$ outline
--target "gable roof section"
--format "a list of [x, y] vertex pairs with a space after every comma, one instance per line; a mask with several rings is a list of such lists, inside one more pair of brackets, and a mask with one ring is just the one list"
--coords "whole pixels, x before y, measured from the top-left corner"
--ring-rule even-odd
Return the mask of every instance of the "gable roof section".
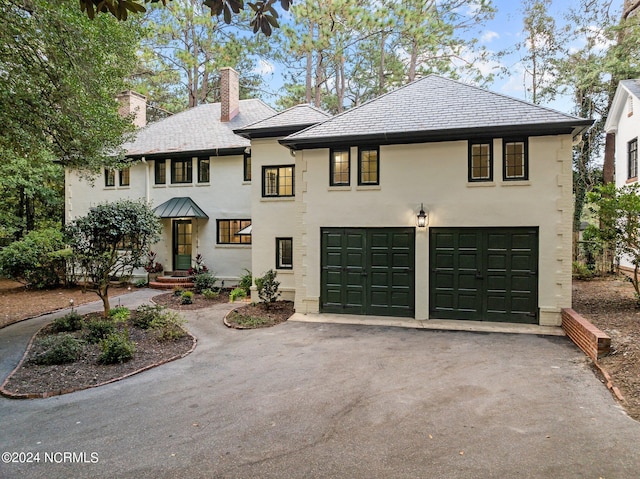
[[336, 116], [324, 122], [288, 136], [279, 142], [294, 149], [353, 145], [370, 143], [379, 144], [393, 144], [489, 137], [496, 135], [536, 135], [570, 133], [576, 134], [590, 126], [592, 122], [520, 100], [435, 75], [429, 75]]
[[626, 80], [620, 81], [617, 87], [604, 127], [605, 132], [609, 133], [616, 132], [618, 127], [619, 122], [627, 104], [628, 97], [633, 96], [636, 100], [634, 101], [640, 109], [640, 79], [630, 79]]
[[272, 116], [275, 111], [259, 99], [240, 100], [240, 113], [229, 122], [220, 122], [220, 103], [206, 104], [195, 107], [146, 126], [137, 132], [136, 139], [123, 145], [129, 157], [142, 157], [151, 158], [159, 156], [165, 157], [173, 155], [179, 156], [203, 154], [215, 155], [232, 154], [238, 153], [251, 144], [248, 140], [235, 134], [233, 130], [266, 118]]
[[331, 115], [313, 106], [306, 104], [300, 104], [285, 110], [263, 120], [258, 121], [241, 128], [234, 130], [235, 133], [248, 139], [255, 138], [265, 138], [270, 137], [285, 136], [321, 122], [331, 118]]

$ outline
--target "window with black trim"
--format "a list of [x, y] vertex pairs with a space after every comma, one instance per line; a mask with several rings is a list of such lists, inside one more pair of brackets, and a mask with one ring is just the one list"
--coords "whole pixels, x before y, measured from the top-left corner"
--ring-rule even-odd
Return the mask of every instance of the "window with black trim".
[[105, 180], [105, 187], [115, 187], [115, 170], [105, 168], [104, 172]]
[[119, 171], [119, 186], [129, 186], [130, 184], [130, 168], [125, 168]]
[[469, 141], [468, 164], [468, 180], [471, 182], [493, 181], [493, 152], [492, 141]]
[[628, 142], [628, 179], [637, 178], [638, 174], [638, 139], [636, 138]]
[[346, 186], [350, 185], [350, 149], [332, 149], [330, 152], [330, 186]]
[[528, 142], [525, 140], [505, 140], [503, 143], [503, 178], [505, 181], [518, 180], [528, 180]]
[[293, 269], [293, 257], [292, 238], [276, 238], [276, 269]]
[[379, 185], [379, 148], [375, 147], [361, 147], [358, 151], [358, 185]]
[[243, 158], [243, 180], [247, 182], [251, 182], [251, 154], [245, 152]]
[[294, 175], [295, 167], [292, 165], [287, 165], [283, 166], [263, 166], [263, 174], [262, 197], [289, 197], [294, 196]]
[[171, 159], [171, 182], [176, 184], [183, 183], [192, 183], [192, 158], [186, 159]]
[[251, 244], [251, 235], [238, 235], [237, 233], [251, 224], [251, 219], [221, 219], [217, 221], [217, 244]]
[[210, 158], [198, 158], [198, 183], [209, 183], [210, 179]]
[[162, 184], [166, 184], [166, 159], [156, 160], [154, 162], [155, 184], [159, 185]]

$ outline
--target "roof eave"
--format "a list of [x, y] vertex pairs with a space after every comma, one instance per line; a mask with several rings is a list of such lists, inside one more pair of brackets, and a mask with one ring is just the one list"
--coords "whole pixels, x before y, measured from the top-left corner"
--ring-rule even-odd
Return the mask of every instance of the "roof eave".
[[230, 156], [243, 154], [247, 146], [241, 147], [219, 148], [186, 151], [160, 152], [146, 153], [126, 154], [126, 158], [136, 159], [140, 159], [144, 158], [145, 160], [164, 159], [192, 157], [207, 156]]
[[287, 136], [315, 125], [320, 122], [315, 122], [309, 123], [295, 125], [291, 125], [250, 129], [242, 129], [242, 128], [234, 130], [234, 133], [247, 139], [271, 138]]
[[314, 138], [284, 138], [278, 141], [283, 145], [294, 150], [345, 146], [405, 144], [463, 140], [494, 137], [537, 136], [560, 134], [570, 134], [574, 137], [593, 125], [593, 120], [577, 119], [573, 121], [538, 124], [530, 124], [503, 126], [466, 128], [376, 134]]

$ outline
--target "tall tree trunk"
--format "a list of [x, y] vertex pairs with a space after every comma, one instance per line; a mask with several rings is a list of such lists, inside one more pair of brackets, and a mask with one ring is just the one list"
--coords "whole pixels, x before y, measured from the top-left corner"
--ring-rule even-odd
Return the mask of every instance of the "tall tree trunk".
[[603, 184], [613, 183], [615, 180], [614, 176], [615, 166], [615, 133], [607, 133], [605, 139], [604, 161], [603, 168]]
[[315, 95], [314, 104], [317, 108], [321, 108], [321, 86], [323, 82], [322, 70], [323, 66], [323, 54], [320, 50], [317, 53], [317, 60], [315, 72]]
[[[305, 88], [305, 99], [307, 104], [311, 104], [312, 98], [312, 86], [313, 64], [313, 58], [312, 51], [308, 51], [306, 54], [306, 65]], [[309, 38], [313, 40], [314, 28], [314, 23], [310, 20], [309, 27]]]
[[385, 83], [385, 50], [386, 32], [383, 31], [381, 34], [380, 51], [380, 60], [378, 76], [378, 95], [382, 95], [384, 93]]
[[409, 83], [415, 80], [416, 74], [417, 65], [418, 51], [418, 46], [417, 41], [414, 40], [412, 43], [412, 46], [410, 58], [410, 63], [408, 75], [408, 81]]

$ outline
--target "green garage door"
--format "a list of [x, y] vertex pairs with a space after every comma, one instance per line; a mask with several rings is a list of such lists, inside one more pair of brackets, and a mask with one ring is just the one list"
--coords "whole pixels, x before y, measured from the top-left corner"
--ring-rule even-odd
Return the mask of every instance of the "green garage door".
[[415, 257], [415, 228], [323, 228], [321, 234], [321, 311], [337, 313], [413, 317], [415, 305], [415, 275], [414, 271]]
[[538, 292], [538, 228], [430, 228], [430, 318], [449, 319], [460, 319], [538, 324], [537, 296]]

